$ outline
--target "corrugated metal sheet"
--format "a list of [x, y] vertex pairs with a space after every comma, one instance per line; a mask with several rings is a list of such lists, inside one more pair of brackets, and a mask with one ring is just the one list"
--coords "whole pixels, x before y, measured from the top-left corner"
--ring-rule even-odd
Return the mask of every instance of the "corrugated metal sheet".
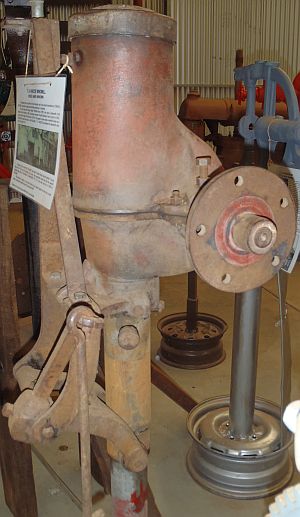
[[[147, 8], [160, 13], [163, 13], [163, 0], [143, 0], [143, 7]], [[116, 5], [133, 5], [133, 0], [112, 0], [112, 3]]]
[[[203, 97], [221, 98], [232, 97], [234, 93], [233, 80], [233, 71], [235, 60], [235, 51], [239, 48], [243, 48], [245, 64], [260, 59], [277, 60], [292, 78], [300, 69], [300, 33], [299, 28], [300, 0], [168, 0], [169, 14], [178, 21], [178, 40], [175, 49], [175, 109], [177, 110], [191, 87], [196, 88]], [[83, 1], [82, 5], [50, 7], [49, 17], [66, 21], [71, 14], [89, 9], [97, 4]], [[144, 7], [163, 13], [163, 0], [143, 0]], [[113, 4], [133, 4], [133, 0], [113, 0]]]
[[[67, 21], [70, 16], [75, 13], [79, 12], [83, 12], [93, 7], [97, 6], [97, 2], [82, 2], [82, 4], [73, 5], [69, 5], [51, 6], [48, 8], [49, 14], [49, 18], [56, 19], [63, 21]], [[158, 12], [163, 13], [163, 0], [143, 0], [143, 6], [146, 8], [151, 9]], [[133, 0], [112, 0], [112, 4], [117, 5], [133, 5]]]
[[224, 97], [233, 95], [233, 71], [235, 60], [235, 50], [241, 47], [244, 51], [244, 63], [250, 63], [259, 59], [265, 59], [279, 61], [282, 67], [293, 78], [300, 69], [300, 48], [299, 41], [300, 35], [299, 26], [300, 0], [170, 0], [170, 14], [178, 21], [178, 38], [175, 62], [176, 106], [178, 107], [188, 91], [191, 85], [199, 85], [199, 90], [204, 97]]
[[48, 17], [54, 19], [62, 21], [67, 21], [71, 15], [80, 12], [88, 11], [89, 10], [97, 5], [97, 3], [85, 3], [83, 2], [82, 4], [70, 5], [48, 6]]
[[143, 5], [144, 7], [160, 13], [163, 14], [163, 0], [143, 0]]

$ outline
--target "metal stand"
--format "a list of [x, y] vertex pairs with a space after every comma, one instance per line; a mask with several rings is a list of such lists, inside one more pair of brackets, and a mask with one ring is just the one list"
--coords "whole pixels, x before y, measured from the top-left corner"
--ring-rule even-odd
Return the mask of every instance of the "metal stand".
[[188, 273], [188, 286], [187, 309], [186, 313], [179, 313], [170, 315], [163, 318], [159, 321], [158, 328], [162, 336], [161, 344], [158, 354], [162, 362], [175, 367], [187, 369], [199, 369], [211, 367], [217, 365], [225, 359], [225, 351], [223, 350], [222, 337], [227, 328], [226, 322], [220, 318], [212, 315], [198, 312], [197, 283], [197, 274], [193, 271]]
[[279, 407], [268, 401], [260, 399], [255, 400], [255, 395], [261, 287], [236, 295], [235, 301], [234, 336], [233, 341], [231, 387], [230, 398], [226, 397], [211, 399], [199, 405], [191, 411], [188, 420], [188, 428], [194, 442], [188, 454], [187, 463], [188, 469], [194, 479], [212, 492], [229, 497], [244, 499], [264, 497], [281, 489], [289, 480], [293, 472], [288, 450], [291, 440], [289, 435], [282, 444], [281, 425], [281, 412]]
[[234, 327], [232, 357], [231, 383], [229, 416], [231, 433], [234, 438], [243, 439], [253, 435], [253, 423], [255, 404], [255, 392], [257, 368], [258, 337], [261, 301], [261, 287], [244, 293], [239, 293], [235, 295], [235, 304]]

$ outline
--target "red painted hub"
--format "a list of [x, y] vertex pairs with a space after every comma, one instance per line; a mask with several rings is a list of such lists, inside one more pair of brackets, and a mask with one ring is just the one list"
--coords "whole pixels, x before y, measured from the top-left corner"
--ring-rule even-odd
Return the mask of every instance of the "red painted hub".
[[251, 214], [265, 217], [273, 221], [274, 221], [274, 216], [268, 204], [262, 199], [255, 196], [243, 196], [234, 200], [221, 214], [217, 222], [215, 229], [215, 240], [216, 246], [221, 256], [228, 262], [241, 267], [258, 262], [261, 258], [261, 255], [257, 255], [253, 253], [242, 250], [235, 245], [232, 235], [232, 229], [237, 217], [243, 214]]

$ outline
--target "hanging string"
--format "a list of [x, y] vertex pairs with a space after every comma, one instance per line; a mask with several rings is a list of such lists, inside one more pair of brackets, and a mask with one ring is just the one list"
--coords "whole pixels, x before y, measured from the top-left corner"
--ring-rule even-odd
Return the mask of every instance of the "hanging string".
[[67, 53], [66, 55], [66, 60], [65, 62], [58, 71], [55, 76], [57, 77], [58, 76], [66, 69], [72, 74], [73, 74], [73, 70], [69, 63], [69, 57]]
[[29, 30], [28, 37], [27, 51], [26, 58], [25, 72], [25, 76], [29, 75], [28, 74], [29, 58], [30, 51], [31, 35], [31, 30]]
[[7, 64], [5, 53], [5, 45], [6, 41], [4, 41], [5, 35], [5, 29], [3, 28], [1, 28], [1, 51], [3, 59], [5, 66], [9, 66]]

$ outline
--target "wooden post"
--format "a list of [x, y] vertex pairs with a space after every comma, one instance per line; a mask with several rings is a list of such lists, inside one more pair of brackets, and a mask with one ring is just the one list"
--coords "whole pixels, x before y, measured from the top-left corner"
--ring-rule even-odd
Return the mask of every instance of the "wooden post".
[[[4, 182], [0, 182], [0, 249], [1, 271], [0, 275], [1, 287], [0, 322], [0, 384], [1, 406], [5, 402], [15, 403], [18, 393], [18, 387], [17, 382], [13, 375], [13, 361], [15, 354], [19, 351], [21, 346], [18, 331], [15, 283], [12, 258], [11, 243], [8, 214], [8, 185]], [[38, 515], [32, 464], [31, 449], [30, 445], [14, 441], [10, 435], [8, 427], [8, 420], [0, 414], [0, 462], [5, 498], [7, 504], [14, 517], [37, 517]]]

